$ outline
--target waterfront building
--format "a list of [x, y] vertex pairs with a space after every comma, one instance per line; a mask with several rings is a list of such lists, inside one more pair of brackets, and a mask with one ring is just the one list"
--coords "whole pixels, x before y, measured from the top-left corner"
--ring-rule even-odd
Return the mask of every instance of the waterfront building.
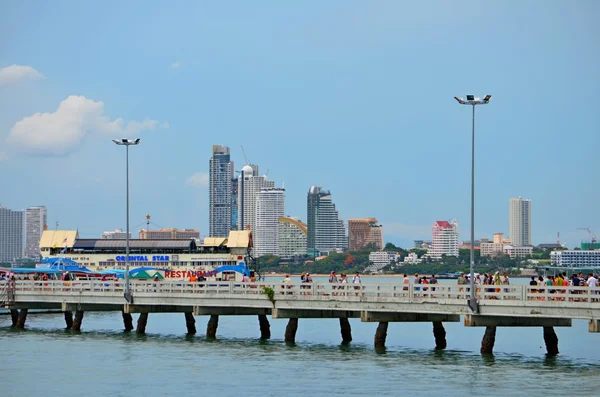
[[348, 241], [343, 220], [340, 219], [338, 212], [332, 200], [331, 193], [318, 186], [312, 186], [309, 190], [307, 200], [307, 226], [308, 230], [307, 239], [307, 255], [316, 256], [319, 252], [326, 251], [348, 250]]
[[25, 235], [26, 233], [25, 242], [25, 257], [34, 258], [40, 257], [41, 253], [39, 249], [39, 244], [44, 227], [47, 225], [47, 210], [45, 206], [36, 206], [34, 207], [30, 207], [25, 210]]
[[275, 187], [274, 181], [269, 181], [266, 176], [258, 176], [259, 169], [257, 165], [250, 164], [243, 167], [240, 175], [238, 179], [238, 199], [237, 230], [248, 230], [255, 231], [256, 219], [256, 199], [261, 190]]
[[496, 256], [504, 254], [504, 245], [510, 245], [510, 242], [504, 238], [504, 233], [494, 233], [493, 242], [482, 242], [480, 245], [480, 251], [482, 256]]
[[[203, 244], [198, 244], [195, 239], [160, 240], [150, 239], [130, 239], [130, 265], [132, 269], [143, 267], [151, 271], [158, 271], [164, 278], [187, 278], [191, 272], [213, 272], [222, 273], [232, 276], [231, 265], [241, 268], [246, 267], [248, 250], [252, 245], [252, 237], [250, 231], [231, 231], [227, 237], [205, 237]], [[45, 230], [42, 235], [40, 243], [40, 248], [44, 258], [63, 258], [70, 259], [93, 271], [99, 271], [116, 269], [125, 270], [125, 257], [126, 241], [119, 239], [80, 239], [76, 230]], [[221, 280], [225, 277], [218, 275]]]
[[369, 262], [381, 268], [386, 266], [395, 261], [400, 257], [396, 252], [386, 251], [377, 251], [369, 253]]
[[213, 145], [212, 152], [212, 156], [209, 163], [209, 236], [214, 237], [226, 237], [231, 229], [232, 209], [232, 197], [233, 163], [230, 159], [230, 151], [229, 147]]
[[200, 239], [200, 231], [195, 229], [187, 229], [167, 228], [163, 228], [158, 230], [152, 230], [144, 229], [140, 230], [138, 235], [139, 239], [160, 239], [164, 240], [173, 239]]
[[22, 258], [24, 254], [24, 211], [20, 210], [16, 211], [0, 206], [0, 263], [8, 263], [12, 262], [16, 259]]
[[459, 252], [458, 245], [459, 232], [458, 229], [458, 222], [455, 220], [451, 221], [436, 221], [432, 227], [432, 242], [431, 247], [428, 251], [428, 255], [433, 258], [440, 259], [442, 255], [458, 257]]
[[278, 221], [278, 256], [282, 257], [303, 256], [307, 254], [307, 225], [296, 218], [281, 216]]
[[379, 251], [384, 248], [382, 226], [378, 224], [377, 218], [350, 218], [348, 222], [349, 250], [352, 251], [357, 251], [365, 247], [370, 244], [374, 245], [374, 248]]
[[404, 264], [418, 264], [422, 262], [422, 259], [418, 258], [418, 256], [416, 253], [412, 252], [410, 252], [404, 259]]
[[531, 200], [519, 197], [509, 199], [509, 225], [510, 241], [513, 246], [528, 246], [532, 245], [531, 241]]
[[551, 251], [550, 256], [552, 266], [563, 267], [586, 268], [596, 268], [600, 269], [600, 250], [563, 250], [559, 251]]
[[265, 188], [260, 191], [256, 198], [256, 221], [254, 237], [254, 256], [259, 257], [265, 255], [278, 255], [278, 229], [279, 219], [285, 214], [285, 189], [281, 188]]
[[[101, 238], [102, 239], [127, 239], [127, 232], [121, 229], [116, 229], [113, 231], [106, 231], [102, 233]], [[131, 232], [129, 232], [129, 233], [129, 237], [131, 240], [132, 236]]]
[[421, 249], [429, 249], [431, 246], [431, 240], [414, 240], [414, 248]]
[[517, 246], [507, 245], [503, 247], [504, 254], [508, 255], [512, 259], [528, 257], [532, 255], [533, 247], [531, 246]]

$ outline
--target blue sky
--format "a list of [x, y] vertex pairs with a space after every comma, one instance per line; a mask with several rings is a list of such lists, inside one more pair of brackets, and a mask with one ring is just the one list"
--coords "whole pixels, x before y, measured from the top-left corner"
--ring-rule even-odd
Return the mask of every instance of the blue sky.
[[493, 94], [492, 103], [477, 109], [476, 176], [476, 237], [491, 237], [492, 232], [508, 232], [508, 199], [516, 195], [532, 199], [534, 243], [556, 241], [556, 231], [572, 246], [588, 236], [576, 228], [589, 226], [600, 235], [599, 184], [600, 115], [597, 94], [600, 90], [600, 3], [593, 1], [506, 1], [502, 2], [402, 1], [204, 2], [114, 1], [92, 2], [3, 1], [0, 10], [0, 111], [0, 204], [15, 209], [44, 204], [49, 208], [49, 224], [59, 221], [61, 228], [79, 228], [81, 236], [92, 238], [117, 227], [124, 228], [124, 150], [111, 143], [111, 138], [142, 137], [142, 144], [130, 150], [131, 229], [138, 230], [148, 212], [158, 226], [199, 228], [204, 236], [208, 230], [208, 192], [205, 176], [213, 143], [230, 146], [238, 170], [245, 162], [239, 146], [278, 185], [285, 181], [287, 214], [306, 219], [306, 195], [311, 184], [329, 189], [343, 218], [376, 216], [384, 226], [385, 239], [407, 247], [416, 238], [428, 238], [433, 221], [458, 218], [462, 239], [468, 239], [470, 202], [470, 109], [453, 101], [453, 96]]

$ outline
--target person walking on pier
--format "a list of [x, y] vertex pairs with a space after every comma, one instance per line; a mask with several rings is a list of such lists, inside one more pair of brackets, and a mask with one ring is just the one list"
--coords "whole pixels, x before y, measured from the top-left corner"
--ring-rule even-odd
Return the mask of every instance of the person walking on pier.
[[[352, 283], [355, 284], [354, 290], [360, 290], [361, 288], [360, 283], [361, 285], [361, 280], [359, 272], [356, 272], [355, 276], [353, 276]], [[360, 295], [358, 294], [360, 293], [356, 293], [356, 296]]]

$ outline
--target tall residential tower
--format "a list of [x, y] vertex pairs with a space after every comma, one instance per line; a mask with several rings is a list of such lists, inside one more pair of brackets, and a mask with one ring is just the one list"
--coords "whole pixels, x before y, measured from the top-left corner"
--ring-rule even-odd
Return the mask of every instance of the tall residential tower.
[[343, 220], [339, 219], [339, 215], [334, 203], [333, 204], [331, 193], [318, 186], [312, 186], [309, 191], [307, 198], [307, 223], [308, 227], [307, 244], [307, 254], [315, 257], [319, 251], [338, 250], [347, 250], [348, 246], [348, 241]]
[[528, 246], [532, 245], [531, 240], [531, 200], [519, 197], [509, 199], [509, 237], [513, 246]]
[[238, 187], [237, 191], [238, 195], [237, 203], [238, 207], [237, 218], [237, 230], [249, 230], [256, 231], [256, 200], [258, 195], [263, 189], [274, 188], [274, 181], [268, 181], [266, 176], [258, 176], [258, 165], [249, 165], [244, 166], [238, 179]]
[[258, 257], [269, 254], [274, 255], [278, 255], [278, 229], [279, 219], [284, 216], [285, 210], [285, 190], [280, 188], [265, 188], [260, 191], [256, 198], [256, 220], [254, 236], [254, 255]]
[[209, 237], [227, 237], [231, 229], [232, 213], [232, 192], [233, 164], [230, 159], [230, 151], [229, 147], [213, 145], [212, 154], [209, 165]]
[[41, 253], [39, 245], [44, 226], [47, 225], [47, 210], [45, 206], [38, 206], [34, 207], [26, 208], [26, 231], [25, 252], [25, 256], [31, 258], [40, 257]]
[[24, 251], [24, 211], [14, 211], [4, 207], [0, 206], [0, 263], [10, 263], [15, 259], [19, 259], [23, 257]]

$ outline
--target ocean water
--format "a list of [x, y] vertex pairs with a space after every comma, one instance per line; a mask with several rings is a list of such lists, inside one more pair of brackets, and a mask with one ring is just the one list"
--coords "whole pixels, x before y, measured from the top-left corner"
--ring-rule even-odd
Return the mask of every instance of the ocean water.
[[359, 319], [351, 319], [353, 343], [342, 345], [338, 319], [300, 319], [295, 344], [286, 344], [283, 340], [287, 320], [270, 319], [272, 339], [261, 342], [257, 316], [220, 317], [216, 341], [205, 338], [207, 316], [196, 316], [197, 336], [186, 336], [184, 314], [150, 314], [145, 335], [124, 332], [120, 313], [85, 313], [81, 332], [65, 331], [62, 314], [29, 314], [26, 330], [11, 329], [9, 316], [0, 316], [0, 344], [2, 348], [2, 383], [0, 396], [196, 396], [213, 395], [217, 396], [358, 395], [396, 396], [403, 395], [445, 395], [449, 396], [482, 395], [563, 395], [600, 396], [600, 334], [588, 334], [586, 321], [573, 321], [572, 328], [555, 328], [559, 339], [560, 356], [546, 358], [541, 328], [498, 328], [494, 356], [482, 356], [479, 351], [483, 328], [464, 328], [461, 323], [446, 323], [448, 349], [435, 351], [431, 323], [390, 323], [385, 351], [377, 350], [372, 346], [377, 323], [361, 323]]

